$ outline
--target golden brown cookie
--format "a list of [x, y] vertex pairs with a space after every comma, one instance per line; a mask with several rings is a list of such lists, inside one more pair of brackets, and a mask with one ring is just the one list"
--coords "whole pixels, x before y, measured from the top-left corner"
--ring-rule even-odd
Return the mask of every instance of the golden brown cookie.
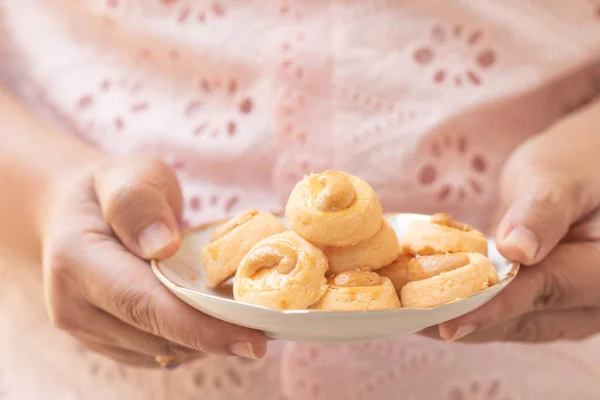
[[[404, 308], [428, 308], [470, 297], [492, 286], [498, 282], [497, 271], [487, 257], [478, 253], [467, 253], [469, 263], [461, 267], [454, 261], [447, 263], [451, 267], [438, 274], [424, 279], [409, 281], [401, 290], [401, 298]], [[429, 257], [448, 257], [453, 255], [437, 255]], [[443, 260], [438, 264], [446, 264]], [[428, 276], [424, 274], [418, 276]]]
[[465, 266], [470, 263], [470, 259], [468, 253], [445, 253], [447, 254], [434, 255], [418, 256], [410, 260], [407, 265], [407, 277], [409, 281], [420, 280], [426, 279], [444, 272], [446, 272]]
[[334, 171], [326, 171], [319, 174], [311, 174], [300, 181], [293, 190], [288, 200], [285, 211], [286, 217], [292, 229], [301, 236], [313, 243], [318, 245], [342, 247], [355, 245], [375, 235], [381, 229], [382, 207], [373, 189], [364, 181], [352, 175]]
[[388, 278], [379, 276], [377, 273], [366, 270], [355, 270], [353, 271], [347, 271], [330, 278], [328, 282], [329, 286], [325, 293], [318, 302], [311, 307], [311, 309], [334, 311], [367, 311], [397, 309], [401, 307], [400, 301], [392, 283]]
[[239, 301], [276, 309], [305, 309], [319, 300], [327, 289], [327, 280], [325, 274], [328, 268], [327, 258], [321, 250], [292, 231], [288, 231], [267, 238], [255, 244], [241, 262], [234, 278], [234, 298]]
[[426, 255], [463, 252], [473, 252], [482, 254], [487, 256], [487, 239], [482, 233], [467, 225], [455, 222], [446, 214], [436, 214], [432, 216], [430, 221], [414, 221], [399, 239], [401, 251], [412, 254], [419, 255]]
[[359, 269], [366, 269], [375, 270], [383, 267], [393, 262], [397, 257], [399, 253], [399, 243], [395, 232], [389, 222], [383, 219], [380, 230], [372, 237], [353, 246], [339, 247], [334, 247], [330, 246], [323, 249], [329, 260], [330, 271], [334, 274]]
[[399, 294], [401, 289], [408, 281], [407, 268], [409, 263], [413, 256], [405, 255], [401, 254], [394, 262], [376, 271], [380, 276], [389, 278], [394, 286], [394, 287]]
[[215, 287], [235, 274], [241, 260], [252, 247], [261, 240], [275, 234], [286, 231], [282, 223], [272, 214], [255, 210], [249, 210], [216, 228], [211, 235], [211, 243], [201, 248], [201, 256], [205, 273], [205, 282], [207, 287]]

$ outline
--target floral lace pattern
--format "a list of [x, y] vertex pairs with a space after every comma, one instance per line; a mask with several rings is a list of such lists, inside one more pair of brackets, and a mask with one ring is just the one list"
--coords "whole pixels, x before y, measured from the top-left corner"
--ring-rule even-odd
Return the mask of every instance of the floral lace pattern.
[[[597, 96], [600, 89], [600, 0], [483, 0], [471, 3], [436, 0], [0, 0], [0, 77], [33, 111], [111, 153], [144, 152], [160, 156], [175, 170], [183, 185], [186, 226], [222, 218], [253, 206], [278, 212], [297, 179], [308, 173], [334, 167], [360, 176], [372, 183], [386, 209], [430, 213], [442, 209], [485, 230], [495, 225], [489, 211], [497, 207], [497, 178], [508, 155], [521, 142]], [[72, 340], [53, 330], [45, 320], [38, 277], [0, 262], [3, 288], [0, 292], [0, 337], [0, 400], [41, 399], [222, 399], [374, 399], [447, 400], [596, 399], [599, 388], [598, 337], [580, 343], [527, 346], [504, 344], [469, 346], [436, 342], [416, 336], [346, 347], [272, 342], [267, 359], [257, 362], [207, 355], [184, 368], [171, 372], [141, 370], [120, 366], [74, 344]]]
[[497, 56], [494, 50], [482, 46], [483, 32], [479, 29], [466, 30], [462, 25], [458, 24], [451, 26], [437, 24], [432, 27], [427, 44], [422, 45], [415, 49], [413, 55], [414, 62], [431, 70], [430, 75], [433, 83], [441, 85], [447, 83], [459, 87], [463, 85], [472, 85], [479, 86], [484, 82], [484, 74], [496, 64]]
[[516, 398], [506, 392], [502, 382], [502, 381], [497, 378], [483, 377], [472, 376], [469, 380], [450, 386], [446, 391], [443, 398], [446, 400], [513, 400]]
[[[255, 361], [235, 358], [225, 363], [216, 356], [206, 355], [199, 360], [193, 363], [185, 375], [176, 378], [178, 379], [173, 382], [183, 389], [181, 391], [191, 398], [196, 398], [199, 392], [210, 396], [206, 398], [225, 399], [238, 399], [246, 393], [253, 391], [255, 376], [258, 371], [262, 371], [267, 375], [268, 367], [265, 365], [267, 360]], [[265, 375], [265, 381], [270, 380]]]
[[[284, 356], [284, 366], [283, 387], [290, 399], [301, 399], [305, 398], [320, 399], [340, 398], [357, 399], [370, 399], [376, 392], [380, 397], [382, 392], [394, 391], [399, 380], [410, 380], [429, 375], [435, 368], [448, 364], [448, 353], [440, 347], [434, 346], [427, 348], [412, 348], [416, 341], [408, 339], [401, 342], [395, 341], [378, 342], [344, 347], [331, 347], [302, 344], [290, 346]], [[328, 372], [335, 369], [340, 359], [344, 360], [344, 376], [336, 376]], [[354, 385], [346, 385], [349, 380]]]

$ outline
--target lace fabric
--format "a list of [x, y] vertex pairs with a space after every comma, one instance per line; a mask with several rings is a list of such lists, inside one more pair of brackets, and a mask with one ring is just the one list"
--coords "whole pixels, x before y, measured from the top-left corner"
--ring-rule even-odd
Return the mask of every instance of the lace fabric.
[[[429, 213], [444, 210], [487, 231], [494, 226], [497, 203], [497, 177], [508, 155], [521, 142], [596, 96], [599, 86], [600, 0], [487, 0], [464, 2], [433, 0], [79, 0], [5, 0], [0, 3], [0, 76], [12, 91], [41, 116], [113, 154], [144, 152], [160, 156], [176, 170], [184, 188], [186, 224], [195, 224], [227, 216], [252, 206], [278, 212], [298, 178], [307, 173], [332, 167], [362, 176], [374, 186], [386, 209]], [[469, 346], [436, 342], [416, 336], [355, 346], [322, 346], [273, 342], [267, 359], [257, 362], [208, 355], [175, 372], [139, 370], [118, 365], [89, 352], [50, 327], [44, 315], [39, 278], [6, 263], [0, 264], [3, 286], [0, 292], [0, 372], [0, 399], [257, 399], [381, 399], [388, 398], [457, 400], [594, 399], [599, 388], [598, 338], [577, 343], [530, 346], [507, 344]]]

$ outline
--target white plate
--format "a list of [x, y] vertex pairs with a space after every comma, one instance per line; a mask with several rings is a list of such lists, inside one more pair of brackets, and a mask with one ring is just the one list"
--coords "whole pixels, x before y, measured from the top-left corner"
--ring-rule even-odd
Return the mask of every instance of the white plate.
[[[499, 254], [493, 241], [489, 238], [489, 256], [498, 272], [500, 282], [491, 288], [472, 297], [429, 309], [404, 309], [363, 312], [338, 312], [307, 310], [293, 310], [281, 311], [234, 301], [230, 282], [221, 289], [207, 289], [204, 285], [202, 262], [200, 255], [200, 248], [209, 242], [211, 232], [216, 223], [188, 230], [185, 232], [182, 246], [176, 255], [166, 260], [152, 262], [153, 271], [160, 281], [180, 299], [198, 310], [221, 320], [262, 331], [269, 337], [277, 339], [318, 343], [340, 343], [363, 342], [389, 338], [416, 332], [428, 327], [450, 320], [474, 310], [489, 301], [508, 285], [517, 274], [519, 267], [518, 263], [509, 262]], [[428, 216], [416, 214], [392, 214], [385, 216], [399, 235], [403, 233], [411, 222], [418, 219], [428, 219]]]

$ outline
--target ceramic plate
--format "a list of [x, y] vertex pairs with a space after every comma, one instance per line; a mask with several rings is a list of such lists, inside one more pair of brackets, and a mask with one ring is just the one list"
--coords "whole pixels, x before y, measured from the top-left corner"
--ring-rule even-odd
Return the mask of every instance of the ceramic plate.
[[[227, 282], [223, 287], [216, 289], [207, 289], [204, 284], [202, 261], [200, 255], [200, 248], [209, 242], [210, 233], [216, 224], [191, 229], [185, 232], [182, 246], [176, 255], [166, 260], [152, 262], [153, 271], [160, 281], [180, 299], [198, 310], [221, 320], [262, 331], [269, 337], [277, 339], [318, 343], [341, 343], [364, 342], [395, 337], [416, 332], [428, 327], [450, 320], [474, 310], [492, 299], [512, 281], [518, 272], [519, 265], [504, 258], [499, 254], [493, 240], [489, 239], [489, 257], [497, 270], [500, 282], [487, 290], [469, 298], [442, 305], [431, 309], [403, 309], [380, 311], [356, 312], [338, 312], [307, 310], [293, 310], [281, 311], [234, 301], [232, 294], [232, 282]], [[392, 214], [385, 216], [400, 236], [414, 219], [428, 220], [429, 216], [414, 214]]]

